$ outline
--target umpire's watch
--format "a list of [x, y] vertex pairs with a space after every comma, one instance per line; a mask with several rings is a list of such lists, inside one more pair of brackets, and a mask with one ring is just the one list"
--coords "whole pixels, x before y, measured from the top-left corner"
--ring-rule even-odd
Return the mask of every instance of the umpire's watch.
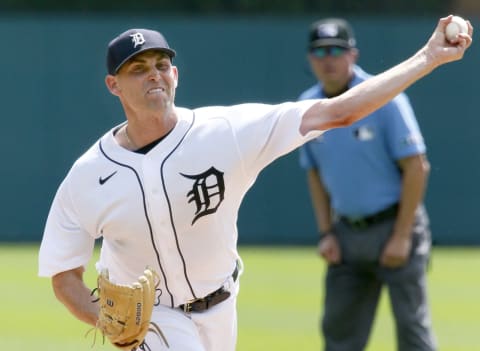
[[328, 230], [326, 231], [319, 231], [319, 241], [322, 241], [325, 237], [330, 235], [334, 235], [333, 231], [332, 230]]

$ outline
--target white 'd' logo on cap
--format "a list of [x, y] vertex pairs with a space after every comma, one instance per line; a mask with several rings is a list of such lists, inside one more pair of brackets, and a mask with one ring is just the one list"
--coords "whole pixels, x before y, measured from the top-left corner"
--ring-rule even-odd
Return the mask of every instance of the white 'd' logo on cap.
[[141, 33], [138, 32], [129, 36], [132, 37], [132, 41], [134, 44], [134, 48], [135, 48], [139, 45], [141, 45], [145, 43], [145, 41], [144, 37], [142, 33]]

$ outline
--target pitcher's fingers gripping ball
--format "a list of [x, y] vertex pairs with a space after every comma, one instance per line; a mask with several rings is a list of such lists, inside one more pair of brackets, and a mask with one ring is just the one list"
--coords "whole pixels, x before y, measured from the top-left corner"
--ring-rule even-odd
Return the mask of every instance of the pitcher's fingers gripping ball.
[[128, 351], [134, 350], [138, 347], [144, 346], [144, 340], [147, 332], [151, 331], [158, 335], [168, 347], [168, 342], [158, 326], [150, 321], [154, 304], [156, 287], [158, 286], [158, 275], [152, 270], [147, 268], [137, 281], [129, 285], [119, 285], [111, 282], [107, 271], [103, 272], [98, 276], [96, 292], [98, 295], [99, 309], [99, 314], [96, 329], [100, 330], [104, 336], [108, 338], [113, 345], [123, 350]]
[[456, 42], [458, 38], [458, 34], [462, 33], [467, 34], [468, 32], [468, 26], [467, 21], [465, 21], [462, 17], [456, 16], [452, 16], [451, 21], [446, 27], [445, 30], [445, 36], [448, 41], [452, 43]]

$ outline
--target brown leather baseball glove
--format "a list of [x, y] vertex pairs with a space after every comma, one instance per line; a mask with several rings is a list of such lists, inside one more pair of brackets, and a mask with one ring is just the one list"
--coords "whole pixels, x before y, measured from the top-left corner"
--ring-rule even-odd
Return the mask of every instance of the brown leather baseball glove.
[[168, 347], [168, 343], [160, 329], [156, 324], [150, 321], [154, 304], [155, 296], [155, 290], [158, 285], [155, 281], [159, 276], [152, 270], [147, 267], [138, 280], [130, 285], [121, 285], [112, 283], [109, 279], [108, 271], [103, 272], [98, 276], [96, 292], [98, 295], [99, 309], [100, 308], [96, 329], [101, 331], [103, 335], [107, 337], [113, 345], [123, 350], [128, 351], [135, 350], [138, 346], [143, 350], [145, 335], [150, 331], [158, 335]]

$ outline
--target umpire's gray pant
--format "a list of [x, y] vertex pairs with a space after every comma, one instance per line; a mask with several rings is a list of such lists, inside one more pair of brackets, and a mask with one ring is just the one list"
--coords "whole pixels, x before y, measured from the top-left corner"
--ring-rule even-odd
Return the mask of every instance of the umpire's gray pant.
[[334, 228], [342, 250], [342, 264], [329, 266], [326, 275], [326, 288], [322, 329], [324, 335], [326, 351], [363, 351], [368, 340], [379, 299], [382, 286], [387, 285], [395, 321], [398, 351], [431, 351], [437, 348], [431, 328], [431, 322], [427, 298], [426, 283], [426, 268], [428, 263], [431, 243], [428, 216], [422, 206], [417, 212], [412, 237], [412, 249], [408, 263], [401, 268], [389, 269], [379, 265], [379, 255], [392, 232], [394, 219], [387, 220], [360, 231], [352, 229], [346, 224], [340, 221], [336, 223]]

